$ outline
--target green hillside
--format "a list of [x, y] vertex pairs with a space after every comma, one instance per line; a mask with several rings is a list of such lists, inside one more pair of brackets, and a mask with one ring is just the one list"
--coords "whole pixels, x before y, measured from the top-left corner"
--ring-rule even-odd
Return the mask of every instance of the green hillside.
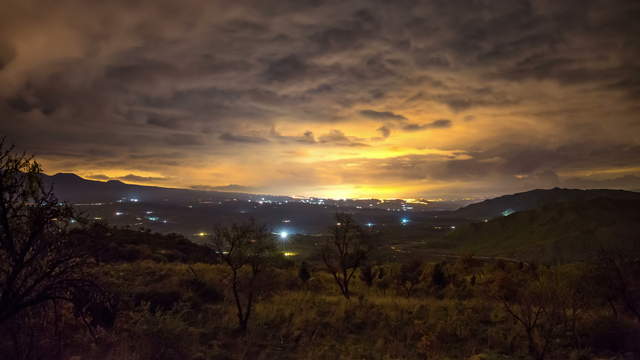
[[640, 200], [600, 198], [590, 200], [549, 204], [537, 209], [514, 213], [509, 216], [496, 218], [487, 222], [473, 223], [460, 228], [448, 236], [449, 241], [455, 242], [459, 251], [478, 255], [511, 257], [526, 260], [533, 260], [549, 262], [565, 262], [586, 259], [595, 255], [599, 249], [640, 250]]
[[594, 189], [588, 190], [572, 189], [555, 188], [551, 189], [540, 189], [493, 198], [461, 208], [453, 213], [456, 217], [461, 217], [471, 219], [489, 219], [501, 216], [506, 212], [517, 212], [535, 209], [551, 204], [561, 202], [587, 201], [600, 198], [640, 200], [640, 193], [630, 191], [603, 189]]

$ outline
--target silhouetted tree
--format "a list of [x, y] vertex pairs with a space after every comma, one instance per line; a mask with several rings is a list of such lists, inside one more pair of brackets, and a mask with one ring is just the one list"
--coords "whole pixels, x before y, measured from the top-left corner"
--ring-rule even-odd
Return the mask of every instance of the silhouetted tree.
[[376, 287], [382, 291], [383, 295], [387, 295], [386, 294], [387, 289], [391, 286], [391, 277], [388, 273], [388, 270], [384, 267], [380, 266], [379, 269], [378, 273], [377, 280], [375, 283]]
[[528, 352], [535, 360], [543, 360], [551, 350], [554, 338], [562, 328], [563, 312], [566, 308], [562, 294], [561, 284], [553, 272], [535, 273], [520, 271], [513, 271], [508, 273], [500, 270], [496, 275], [488, 292], [493, 299], [501, 303], [504, 309], [524, 330], [527, 340]]
[[433, 268], [431, 279], [432, 285], [433, 285], [439, 289], [442, 289], [446, 287], [448, 283], [447, 275], [446, 274], [443, 263], [436, 263]]
[[415, 287], [419, 284], [422, 278], [423, 272], [423, 264], [421, 260], [417, 259], [412, 259], [410, 262], [402, 264], [396, 280], [397, 284], [400, 289], [403, 289], [407, 297], [411, 296]]
[[342, 294], [345, 298], [349, 299], [351, 294], [349, 286], [352, 279], [356, 271], [366, 258], [371, 249], [371, 245], [370, 238], [361, 226], [359, 226], [349, 214], [339, 213], [335, 215], [336, 220], [336, 224], [330, 228], [331, 237], [328, 237], [321, 251], [322, 258], [328, 272], [332, 275]]
[[255, 301], [260, 291], [259, 279], [274, 258], [276, 247], [272, 234], [263, 226], [257, 224], [253, 221], [242, 224], [235, 224], [225, 227], [217, 227], [208, 240], [223, 264], [227, 266], [231, 273], [230, 285], [236, 306], [239, 328], [242, 332], [246, 331]]
[[626, 253], [602, 249], [599, 253], [597, 262], [592, 277], [598, 293], [608, 301], [613, 310], [613, 312], [617, 314], [616, 304], [620, 304], [622, 309], [640, 322], [640, 256], [628, 250]]
[[299, 279], [304, 283], [302, 284], [306, 284], [311, 277], [311, 273], [308, 267], [308, 264], [304, 261], [303, 261], [300, 266], [298, 273], [298, 274]]
[[362, 266], [360, 270], [360, 277], [359, 275], [360, 280], [364, 282], [367, 286], [370, 289], [373, 285], [375, 280], [378, 276], [379, 270], [374, 269], [374, 267], [369, 264], [365, 264], [367, 265]]
[[6, 146], [3, 138], [0, 142], [0, 325], [25, 310], [56, 301], [63, 301], [78, 305], [76, 309], [79, 315], [85, 315], [81, 308], [98, 312], [106, 309], [96, 310], [95, 301], [100, 288], [84, 273], [89, 263], [86, 249], [75, 237], [70, 235], [76, 216], [72, 207], [59, 201], [53, 193], [52, 189], [46, 189], [42, 183], [40, 166], [32, 157], [14, 152], [13, 146]]

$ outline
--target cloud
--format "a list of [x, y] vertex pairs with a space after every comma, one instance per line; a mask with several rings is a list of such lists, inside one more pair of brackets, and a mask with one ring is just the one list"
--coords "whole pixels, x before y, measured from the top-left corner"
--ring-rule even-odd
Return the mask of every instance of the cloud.
[[257, 188], [253, 187], [234, 184], [230, 184], [228, 185], [220, 186], [198, 185], [194, 185], [189, 187], [194, 190], [209, 191], [237, 192], [253, 192], [257, 191]]
[[440, 119], [429, 123], [422, 124], [408, 123], [402, 126], [402, 129], [406, 131], [419, 131], [429, 129], [439, 129], [448, 128], [452, 126], [452, 121], [448, 119]]
[[383, 139], [385, 139], [389, 137], [391, 133], [391, 131], [388, 127], [384, 126], [380, 127], [377, 130], [380, 134]]
[[317, 142], [314, 135], [312, 131], [307, 130], [301, 135], [283, 135], [278, 132], [273, 126], [270, 132], [271, 137], [277, 140], [285, 142], [294, 142], [304, 144], [316, 144]]
[[[223, 4], [219, 1], [187, 0], [179, 6], [163, 1], [142, 0], [133, 7], [124, 2], [39, 2], [27, 0], [0, 13], [0, 99], [0, 131], [20, 148], [37, 154], [48, 172], [159, 174], [168, 178], [166, 185], [187, 187], [197, 184], [217, 183], [220, 173], [234, 175], [226, 181], [235, 184], [273, 184], [272, 191], [311, 193], [314, 186], [372, 186], [423, 189], [437, 183], [460, 196], [551, 182], [551, 177], [536, 176], [553, 170], [563, 183], [573, 177], [577, 187], [586, 174], [640, 167], [637, 145], [640, 54], [636, 36], [640, 31], [636, 1], [530, 1], [526, 0], [353, 2], [284, 0], [276, 2], [249, 0]], [[338, 158], [358, 169], [358, 174], [333, 164], [322, 167], [326, 158]], [[450, 128], [443, 137], [435, 131], [411, 132]], [[424, 149], [450, 155], [427, 156]], [[390, 158], [364, 161], [387, 153]], [[599, 176], [588, 181], [606, 181]]]
[[335, 129], [328, 133], [318, 137], [318, 141], [319, 143], [335, 145], [341, 146], [362, 147], [370, 146], [358, 140], [360, 139], [353, 137], [349, 137], [345, 135], [342, 131]]
[[564, 180], [563, 182], [564, 186], [588, 189], [628, 189], [636, 191], [640, 191], [640, 176], [628, 174], [628, 175], [610, 178], [604, 178], [595, 176], [577, 177], [572, 177]]
[[164, 182], [169, 180], [169, 178], [161, 177], [157, 177], [141, 176], [133, 174], [129, 174], [124, 176], [111, 177], [103, 174], [91, 174], [85, 176], [85, 178], [102, 181], [117, 180], [128, 182], [143, 183]]
[[157, 126], [163, 128], [175, 130], [179, 129], [179, 120], [177, 119], [164, 117], [152, 116], [147, 119], [147, 124]]
[[91, 174], [84, 177], [95, 180], [106, 181], [111, 179], [111, 178], [105, 175], [101, 174]]
[[363, 116], [374, 120], [385, 121], [404, 121], [408, 119], [401, 115], [390, 112], [381, 112], [368, 109], [366, 110], [362, 110], [358, 113]]
[[249, 135], [244, 135], [228, 133], [223, 133], [218, 137], [222, 140], [228, 142], [242, 143], [251, 144], [256, 144], [267, 143], [270, 141], [267, 139], [262, 137]]
[[129, 174], [124, 176], [115, 178], [118, 180], [132, 182], [161, 182], [169, 180], [167, 178], [159, 177], [152, 177], [140, 176], [133, 174]]
[[0, 71], [1, 71], [6, 67], [14, 60], [16, 56], [16, 52], [14, 47], [10, 44], [4, 41], [0, 40]]
[[282, 82], [290, 81], [302, 78], [308, 70], [308, 65], [304, 63], [304, 61], [295, 55], [291, 55], [275, 60], [269, 64], [264, 74], [265, 78], [269, 81]]
[[171, 146], [176, 146], [180, 147], [185, 146], [194, 146], [203, 145], [204, 143], [201, 137], [197, 135], [191, 134], [185, 134], [173, 133], [175, 134], [170, 134], [165, 137], [166, 143]]

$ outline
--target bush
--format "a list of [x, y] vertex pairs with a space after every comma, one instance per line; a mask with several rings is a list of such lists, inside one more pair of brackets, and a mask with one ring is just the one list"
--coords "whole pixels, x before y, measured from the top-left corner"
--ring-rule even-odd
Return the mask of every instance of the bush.
[[605, 352], [622, 353], [630, 352], [640, 354], [640, 324], [626, 319], [617, 319], [613, 317], [600, 317], [587, 324], [582, 331], [588, 336], [590, 345], [593, 351], [597, 353]]

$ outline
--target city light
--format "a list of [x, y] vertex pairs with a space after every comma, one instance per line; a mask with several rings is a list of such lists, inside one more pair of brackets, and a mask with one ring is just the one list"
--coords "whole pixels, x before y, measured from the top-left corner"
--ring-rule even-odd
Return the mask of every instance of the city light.
[[374, 224], [370, 222], [365, 225], [368, 227], [372, 227], [376, 224]]
[[507, 209], [501, 212], [502, 215], [506, 217], [507, 216], [511, 215], [511, 214], [515, 213], [515, 210], [514, 210], [510, 208], [508, 209]]
[[406, 225], [411, 221], [408, 218], [404, 217], [400, 219], [400, 221], [402, 225]]
[[124, 212], [120, 211], [116, 211], [115, 214], [117, 216], [125, 215], [124, 214]]
[[287, 231], [281, 231], [279, 234], [280, 238], [283, 239], [287, 239], [288, 235], [289, 235]]

